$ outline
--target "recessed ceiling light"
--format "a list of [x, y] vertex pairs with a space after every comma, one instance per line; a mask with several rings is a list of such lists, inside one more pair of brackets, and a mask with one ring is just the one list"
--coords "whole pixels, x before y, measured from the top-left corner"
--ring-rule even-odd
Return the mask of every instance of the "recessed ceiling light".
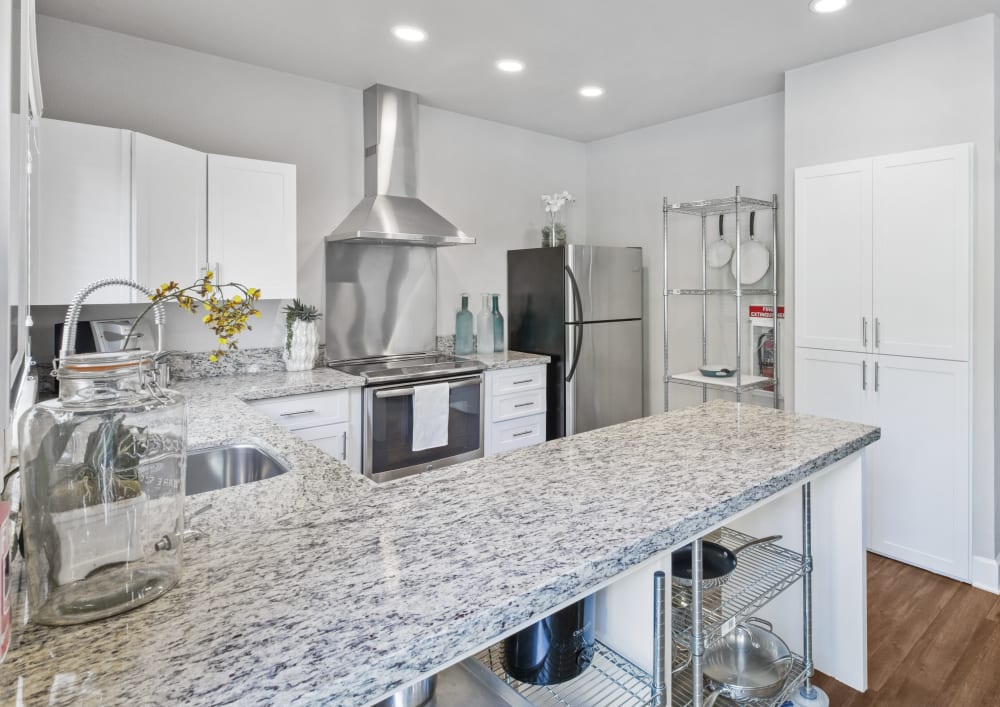
[[500, 70], [509, 73], [517, 73], [522, 71], [525, 67], [524, 63], [515, 59], [501, 59], [496, 62], [496, 67]]
[[392, 28], [392, 33], [399, 39], [409, 42], [421, 42], [427, 39], [427, 33], [423, 30], [417, 27], [400, 25]]
[[604, 89], [598, 86], [591, 86], [583, 86], [579, 91], [580, 95], [585, 97], [592, 98], [599, 97], [604, 94]]
[[810, 11], [820, 14], [827, 14], [837, 12], [844, 9], [851, 4], [851, 0], [811, 0], [809, 4]]

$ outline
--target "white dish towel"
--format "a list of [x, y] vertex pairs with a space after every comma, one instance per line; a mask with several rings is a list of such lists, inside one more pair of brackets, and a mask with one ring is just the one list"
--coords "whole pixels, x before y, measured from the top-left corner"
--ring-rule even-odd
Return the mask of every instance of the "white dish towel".
[[412, 452], [448, 445], [448, 430], [450, 394], [450, 384], [445, 382], [441, 383], [415, 386], [413, 397], [413, 419]]

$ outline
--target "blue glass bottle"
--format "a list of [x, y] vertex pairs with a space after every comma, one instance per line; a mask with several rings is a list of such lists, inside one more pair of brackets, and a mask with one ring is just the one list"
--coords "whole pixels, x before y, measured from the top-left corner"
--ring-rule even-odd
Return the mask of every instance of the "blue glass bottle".
[[503, 352], [505, 349], [504, 332], [504, 320], [500, 312], [499, 305], [499, 294], [495, 292], [492, 296], [493, 326], [494, 328], [494, 352]]
[[470, 355], [473, 351], [473, 336], [474, 320], [473, 315], [468, 307], [469, 303], [469, 293], [462, 293], [461, 298], [461, 308], [456, 314], [455, 345], [455, 355]]

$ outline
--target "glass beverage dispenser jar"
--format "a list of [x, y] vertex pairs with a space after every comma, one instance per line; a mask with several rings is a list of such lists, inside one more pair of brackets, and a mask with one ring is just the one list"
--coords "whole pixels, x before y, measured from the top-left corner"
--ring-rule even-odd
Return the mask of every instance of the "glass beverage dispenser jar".
[[60, 398], [34, 406], [21, 420], [21, 466], [24, 507], [23, 523], [31, 618], [40, 624], [58, 625], [82, 623], [120, 613], [156, 599], [176, 584], [181, 575], [186, 431], [185, 398], [157, 386], [153, 354], [147, 350], [116, 353], [68, 355], [59, 362]]

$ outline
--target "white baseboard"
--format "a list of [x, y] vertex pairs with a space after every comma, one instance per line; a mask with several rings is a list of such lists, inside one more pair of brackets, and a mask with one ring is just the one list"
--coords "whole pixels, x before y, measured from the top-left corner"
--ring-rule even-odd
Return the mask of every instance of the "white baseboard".
[[1000, 594], [1000, 557], [995, 558], [980, 556], [973, 556], [972, 561], [972, 585], [977, 588], [996, 594]]

